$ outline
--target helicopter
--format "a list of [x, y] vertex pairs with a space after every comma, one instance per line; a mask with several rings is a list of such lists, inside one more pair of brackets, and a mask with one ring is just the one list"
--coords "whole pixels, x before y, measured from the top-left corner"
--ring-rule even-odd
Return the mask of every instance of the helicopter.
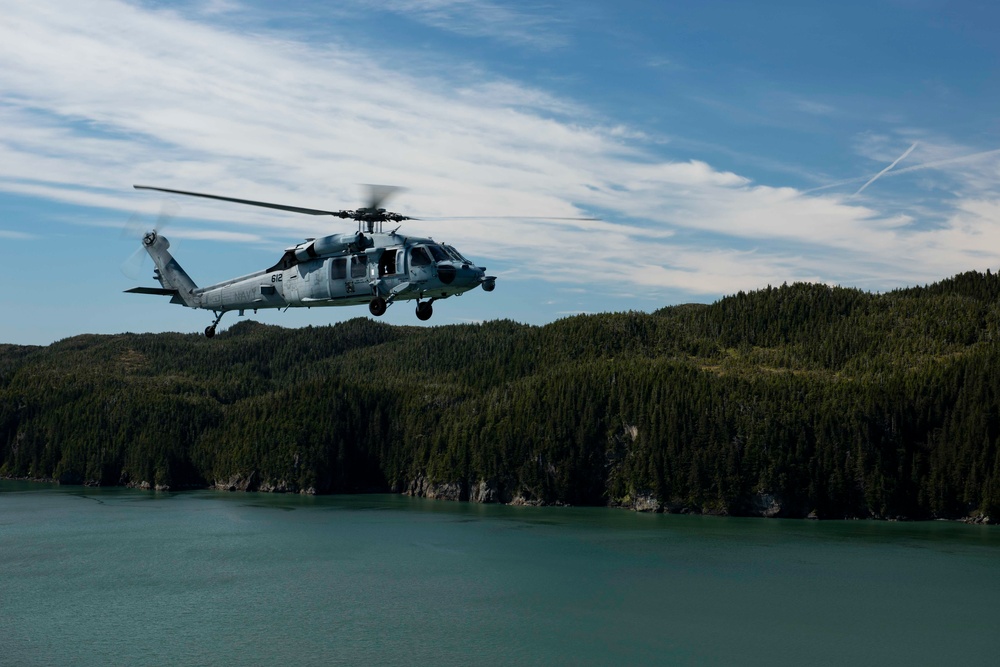
[[135, 189], [156, 191], [314, 215], [324, 215], [357, 221], [357, 231], [308, 239], [285, 250], [278, 262], [269, 268], [206, 287], [198, 287], [169, 252], [170, 242], [155, 228], [144, 233], [140, 250], [144, 249], [155, 263], [154, 277], [162, 286], [131, 288], [125, 293], [171, 296], [170, 303], [212, 311], [216, 318], [203, 332], [208, 339], [214, 337], [218, 325], [225, 313], [274, 308], [368, 305], [371, 314], [378, 318], [396, 301], [416, 300], [416, 317], [424, 322], [432, 316], [434, 301], [462, 294], [477, 287], [491, 293], [496, 287], [496, 276], [487, 275], [485, 267], [475, 265], [453, 246], [425, 238], [398, 234], [399, 226], [385, 233], [384, 224], [416, 219], [382, 208], [385, 199], [400, 188], [393, 186], [369, 186], [368, 206], [352, 210], [329, 211], [151, 186], [133, 185]]

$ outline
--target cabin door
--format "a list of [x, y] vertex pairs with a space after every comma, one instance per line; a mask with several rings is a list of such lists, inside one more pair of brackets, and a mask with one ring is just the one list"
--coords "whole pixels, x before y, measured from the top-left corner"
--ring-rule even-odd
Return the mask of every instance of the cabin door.
[[300, 300], [299, 292], [301, 279], [299, 273], [298, 267], [294, 267], [284, 272], [284, 277], [281, 284], [283, 297], [288, 304], [299, 304]]
[[400, 270], [397, 264], [402, 262], [403, 254], [398, 252], [396, 248], [390, 248], [383, 251], [378, 260], [378, 274], [381, 286], [384, 290], [389, 291], [403, 280], [406, 276]]
[[330, 282], [327, 277], [328, 273], [327, 262], [321, 260], [317, 260], [301, 265], [305, 270], [305, 277], [308, 288], [308, 297], [311, 299], [328, 299], [331, 297]]
[[331, 299], [338, 299], [347, 296], [349, 287], [353, 286], [349, 281], [347, 271], [348, 257], [338, 257], [329, 260], [329, 295]]
[[363, 254], [358, 254], [350, 257], [350, 274], [346, 285], [348, 296], [362, 296], [367, 297], [371, 292], [369, 285], [368, 270], [369, 264], [367, 255]]

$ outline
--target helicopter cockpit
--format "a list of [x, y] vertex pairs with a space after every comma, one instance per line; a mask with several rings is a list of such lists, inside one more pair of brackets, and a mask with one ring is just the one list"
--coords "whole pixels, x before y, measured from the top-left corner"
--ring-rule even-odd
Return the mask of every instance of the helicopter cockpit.
[[427, 250], [422, 246], [416, 246], [411, 249], [410, 262], [411, 267], [425, 267], [431, 265], [433, 261]]
[[424, 266], [442, 261], [449, 261], [456, 262], [460, 264], [470, 265], [472, 263], [460, 254], [454, 247], [444, 244], [430, 244], [413, 247], [411, 255], [411, 266]]

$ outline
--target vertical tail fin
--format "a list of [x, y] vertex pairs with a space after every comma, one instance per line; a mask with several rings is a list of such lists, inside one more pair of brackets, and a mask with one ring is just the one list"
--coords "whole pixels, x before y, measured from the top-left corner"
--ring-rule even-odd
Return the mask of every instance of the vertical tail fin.
[[193, 308], [201, 308], [201, 300], [199, 295], [193, 294], [198, 287], [168, 251], [170, 245], [168, 240], [154, 231], [150, 231], [143, 237], [143, 244], [157, 267], [156, 277], [165, 289], [176, 290], [179, 298], [186, 306]]

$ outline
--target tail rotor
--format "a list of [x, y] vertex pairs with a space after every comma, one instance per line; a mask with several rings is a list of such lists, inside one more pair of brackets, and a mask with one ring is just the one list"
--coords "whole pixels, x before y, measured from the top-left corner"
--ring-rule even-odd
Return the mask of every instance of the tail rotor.
[[157, 236], [173, 219], [179, 213], [180, 207], [175, 201], [164, 201], [161, 205], [161, 210], [152, 228], [143, 223], [143, 216], [137, 213], [132, 215], [126, 223], [122, 232], [123, 237], [140, 240], [140, 245], [122, 264], [120, 268], [122, 273], [129, 279], [134, 281], [138, 280], [148, 255], [145, 248], [154, 242]]

